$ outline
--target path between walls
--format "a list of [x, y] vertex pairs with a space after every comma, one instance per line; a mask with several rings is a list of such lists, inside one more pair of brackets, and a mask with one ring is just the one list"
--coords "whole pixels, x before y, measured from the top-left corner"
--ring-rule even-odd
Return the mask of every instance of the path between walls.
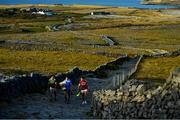
[[0, 118], [30, 118], [28, 119], [35, 118], [45, 118], [43, 119], [54, 118], [92, 118], [86, 114], [89, 112], [91, 108], [91, 98], [92, 92], [98, 90], [103, 89], [107, 89], [111, 88], [112, 79], [114, 75], [122, 73], [128, 73], [129, 69], [133, 68], [138, 60], [137, 58], [135, 59], [129, 59], [131, 60], [125, 62], [121, 65], [119, 70], [113, 71], [110, 72], [108, 78], [104, 79], [92, 78], [87, 78], [90, 88], [90, 92], [88, 96], [88, 104], [86, 105], [82, 105], [81, 102], [80, 97], [76, 97], [75, 95], [72, 96], [70, 104], [65, 104], [64, 101], [62, 90], [58, 90], [57, 97], [57, 101], [53, 102], [50, 102], [48, 97], [48, 93], [44, 94], [30, 94], [13, 100], [8, 106], [2, 107], [0, 109]]

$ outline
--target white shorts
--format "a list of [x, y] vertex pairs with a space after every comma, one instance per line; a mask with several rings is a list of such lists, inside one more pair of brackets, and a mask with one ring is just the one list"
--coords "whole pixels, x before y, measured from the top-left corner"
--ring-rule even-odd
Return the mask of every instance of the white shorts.
[[81, 90], [81, 93], [87, 93], [88, 89], [84, 89], [86, 90]]
[[50, 92], [52, 93], [56, 92], [56, 88], [50, 87]]

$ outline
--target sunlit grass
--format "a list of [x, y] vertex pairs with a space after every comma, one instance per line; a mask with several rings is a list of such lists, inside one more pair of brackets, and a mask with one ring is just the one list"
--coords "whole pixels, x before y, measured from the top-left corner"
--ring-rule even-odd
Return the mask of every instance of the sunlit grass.
[[170, 26], [166, 28], [160, 27], [151, 28], [151, 27], [147, 28], [139, 27], [121, 28], [113, 28], [103, 29], [93, 30], [81, 31], [85, 34], [91, 33], [92, 35], [96, 34], [98, 36], [103, 35], [107, 35], [113, 37], [120, 45], [121, 46], [130, 46], [140, 48], [158, 49], [173, 50], [178, 49], [180, 46], [180, 34], [176, 34], [179, 33], [180, 33], [180, 28], [179, 26], [173, 27]]
[[147, 80], [166, 80], [169, 76], [171, 71], [176, 70], [174, 69], [180, 67], [180, 56], [177, 57], [171, 57], [155, 58], [151, 58], [145, 59], [141, 62], [138, 70], [135, 74], [134, 77], [138, 79]]
[[[0, 16], [0, 26], [11, 26], [5, 29], [1, 28], [0, 31], [0, 41], [15, 40], [29, 40], [34, 42], [37, 41], [41, 43], [50, 43], [45, 45], [25, 44], [0, 44], [2, 48], [0, 51], [0, 70], [5, 73], [39, 71], [37, 72], [52, 73], [63, 72], [67, 71], [75, 66], [79, 66], [81, 69], [92, 70], [99, 65], [100, 65], [115, 58], [104, 57], [108, 54], [113, 54], [122, 55], [126, 54], [130, 55], [145, 54], [151, 54], [145, 49], [161, 49], [169, 51], [179, 49], [180, 45], [180, 18], [174, 16], [162, 14], [159, 10], [153, 10], [130, 8], [123, 8], [100, 6], [88, 6], [74, 5], [70, 6], [44, 5], [32, 6], [34, 5], [28, 5], [6, 6], [0, 5], [0, 9], [17, 7], [19, 8], [26, 7], [37, 7], [48, 8], [57, 12], [57, 15], [49, 17], [45, 16], [17, 15], [4, 17]], [[169, 71], [175, 67], [178, 63], [179, 58], [163, 58], [163, 62], [161, 64], [161, 58], [158, 59], [146, 60], [141, 64], [140, 72], [136, 74], [137, 78], [160, 79], [164, 79], [169, 75]], [[81, 25], [81, 27], [68, 30], [66, 28], [55, 32], [46, 30], [46, 26], [58, 24], [59, 25], [65, 24], [68, 18], [73, 20], [72, 24]], [[120, 17], [121, 18], [101, 19], [93, 19], [83, 17], [90, 14], [93, 11], [104, 11], [109, 12]], [[105, 35], [109, 36], [119, 44], [116, 46], [104, 46], [105, 43], [100, 36]], [[157, 69], [151, 72], [150, 69], [153, 69], [153, 64]], [[22, 29], [25, 29], [30, 32], [23, 32]], [[165, 62], [168, 61], [174, 61], [171, 63]], [[167, 64], [167, 68], [163, 64]]]
[[4, 49], [0, 49], [0, 71], [3, 72], [7, 72], [7, 70], [14, 71], [18, 70], [23, 71], [28, 71], [26, 72], [35, 71], [45, 73], [52, 73], [65, 72], [71, 69], [76, 66], [83, 70], [92, 70], [96, 69], [96, 67], [100, 65], [110, 61], [114, 59], [114, 58], [102, 56], [100, 55], [92, 55], [83, 53], [65, 52], [59, 52], [51, 51], [53, 52], [47, 51], [48, 52], [38, 51], [16, 51]]

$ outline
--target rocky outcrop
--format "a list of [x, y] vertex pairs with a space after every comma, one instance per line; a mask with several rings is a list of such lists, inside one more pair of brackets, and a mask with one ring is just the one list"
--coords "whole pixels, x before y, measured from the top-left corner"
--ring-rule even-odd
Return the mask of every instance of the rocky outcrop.
[[141, 4], [148, 4], [146, 5], [153, 4], [151, 5], [158, 4], [165, 4], [176, 5], [180, 5], [180, 1], [178, 0], [142, 0]]
[[180, 105], [180, 83], [177, 79], [180, 74], [180, 72], [177, 72], [179, 70], [176, 70], [176, 73], [177, 74], [173, 74], [173, 76], [174, 80], [168, 80], [162, 85], [157, 87], [157, 86], [152, 84], [152, 81], [151, 83], [147, 83], [142, 81], [136, 80], [130, 80], [120, 87], [119, 89], [115, 90], [104, 90], [98, 91], [93, 93], [92, 104], [92, 111], [94, 116], [98, 118], [109, 119], [117, 119], [142, 118], [146, 118], [171, 119], [179, 119], [180, 117], [179, 111]]

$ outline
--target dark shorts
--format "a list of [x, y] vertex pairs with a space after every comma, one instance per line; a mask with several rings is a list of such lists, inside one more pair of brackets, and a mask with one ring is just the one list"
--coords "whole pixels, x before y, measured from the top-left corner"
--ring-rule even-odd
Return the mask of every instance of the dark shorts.
[[71, 92], [70, 88], [68, 91], [68, 89], [64, 89], [64, 92], [67, 92], [69, 95]]

